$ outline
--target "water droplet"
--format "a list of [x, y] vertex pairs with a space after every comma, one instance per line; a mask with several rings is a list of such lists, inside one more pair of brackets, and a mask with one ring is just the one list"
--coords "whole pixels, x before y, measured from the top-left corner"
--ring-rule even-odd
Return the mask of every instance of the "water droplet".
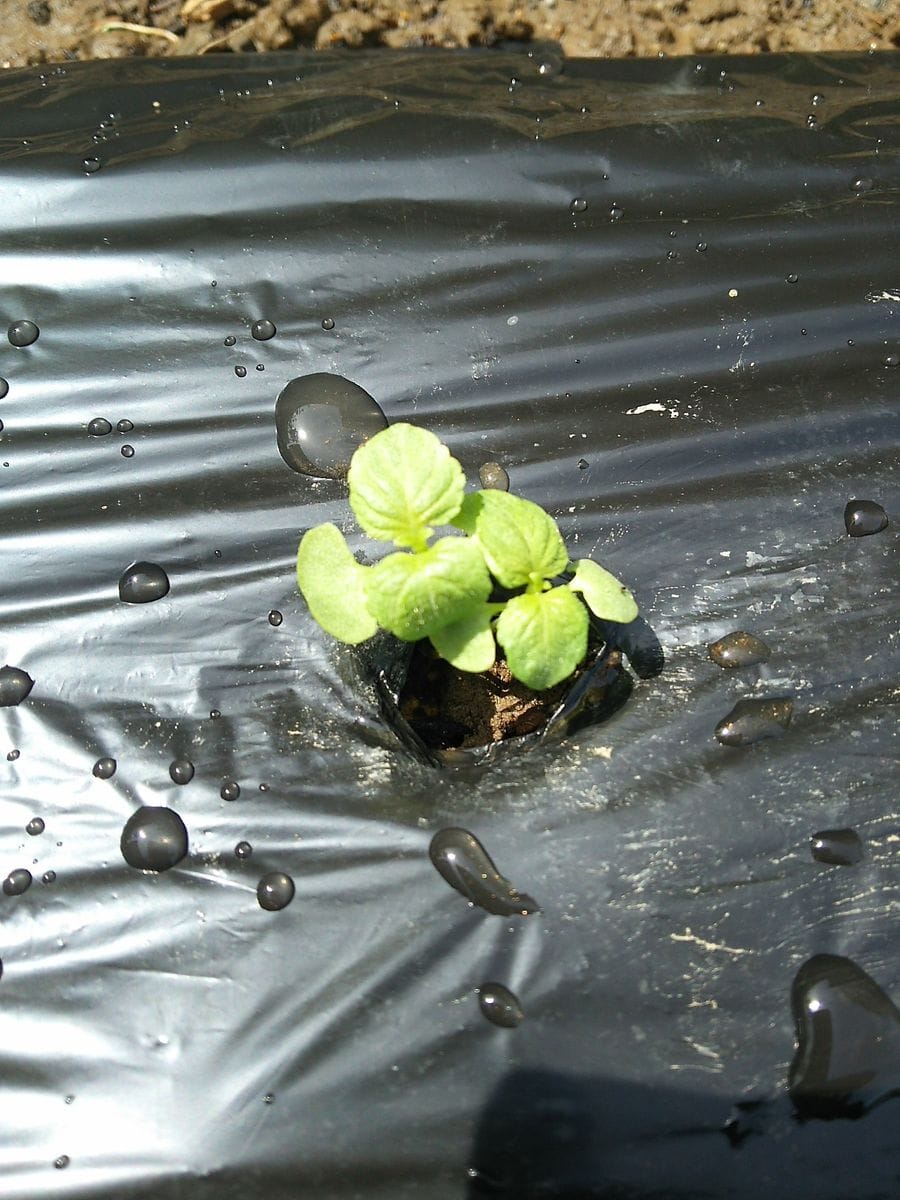
[[247, 841], [241, 841], [235, 846], [234, 853], [236, 858], [243, 860], [249, 859], [253, 852], [251, 843]]
[[180, 785], [184, 785], [190, 782], [194, 776], [195, 769], [192, 763], [186, 759], [176, 759], [169, 765], [169, 775], [173, 782]]
[[266, 1093], [263, 1098], [263, 1102], [268, 1105], [274, 1103], [275, 1099], [275, 1095], [272, 1093]]
[[246, 367], [242, 365], [236, 365], [234, 368], [234, 373], [236, 377], [241, 378], [245, 378], [247, 374]]
[[259, 789], [258, 789], [261, 793], [265, 793], [269, 791], [269, 785], [263, 782], [259, 784]]
[[45, 822], [41, 817], [36, 817], [29, 820], [25, 827], [26, 833], [31, 836], [37, 836], [43, 833], [45, 829]]
[[236, 339], [235, 335], [229, 335], [224, 338], [224, 345], [228, 347], [234, 346], [236, 343]]
[[128, 419], [120, 419], [116, 425], [117, 432], [124, 434], [134, 430], [134, 425], [132, 421]]
[[668, 260], [672, 261], [678, 258], [678, 252], [671, 249], [667, 252], [666, 256]]
[[281, 392], [276, 403], [276, 428], [278, 448], [284, 460], [293, 470], [314, 476], [340, 479], [345, 477], [353, 453], [363, 442], [387, 426], [385, 415], [374, 399], [362, 387], [340, 376], [326, 373], [317, 373], [293, 379]]
[[330, 317], [327, 317], [322, 320], [321, 325], [324, 331], [330, 331], [334, 329], [335, 325], [334, 319]]
[[64, 1154], [59, 1156], [55, 1159], [53, 1164], [56, 1169], [66, 1169], [70, 1164], [70, 1157]]
[[481, 843], [468, 831], [458, 828], [448, 828], [438, 832], [431, 841], [429, 852], [432, 863], [447, 882], [470, 902], [495, 915], [527, 915], [541, 910], [536, 902], [529, 896], [516, 890], [511, 883], [500, 874]]
[[117, 763], [115, 759], [111, 757], [101, 757], [95, 763], [92, 769], [92, 774], [99, 779], [109, 779], [115, 774], [117, 767]]
[[708, 243], [700, 241], [702, 242], [698, 242], [695, 248], [697, 252], [705, 253], [708, 247]]
[[212, 709], [210, 712], [210, 718], [215, 720], [221, 718], [221, 711], [217, 709]]
[[273, 322], [267, 319], [260, 319], [253, 323], [251, 327], [251, 334], [254, 339], [261, 341], [269, 340], [275, 336], [276, 332], [276, 328]]
[[42, 876], [42, 881], [45, 885], [49, 885], [55, 882], [57, 877], [56, 872], [51, 869], [44, 872]]
[[571, 201], [570, 210], [574, 213], [580, 213], [585, 211], [588, 207], [588, 203], [586, 199], [578, 197]]
[[785, 278], [787, 283], [792, 284], [797, 283], [799, 278], [798, 274], [794, 273], [789, 273]]
[[811, 854], [816, 861], [832, 865], [849, 866], [858, 863], [865, 856], [862, 842], [856, 831], [850, 828], [819, 831], [810, 838]]
[[223, 800], [230, 801], [234, 801], [238, 799], [241, 793], [240, 785], [235, 780], [227, 780], [222, 786], [220, 790], [220, 795]]
[[729, 713], [720, 721], [715, 730], [715, 738], [724, 745], [742, 747], [769, 738], [781, 736], [789, 726], [793, 711], [793, 701], [788, 698], [746, 698], [738, 701]]
[[9, 707], [17, 705], [28, 696], [33, 686], [34, 682], [26, 672], [19, 668], [6, 665], [0, 668], [0, 707]]
[[800, 1115], [827, 1119], [855, 1117], [900, 1090], [900, 1012], [876, 982], [849, 958], [819, 953], [801, 965], [792, 985], [791, 1004], [798, 1045], [789, 1073], [788, 1085], [792, 1102]]
[[845, 506], [844, 521], [847, 532], [851, 537], [861, 537], [879, 533], [887, 527], [888, 519], [884, 508], [872, 500], [852, 500]]
[[265, 364], [261, 363], [257, 363], [254, 369], [258, 372], [261, 372], [265, 371]]
[[893, 353], [885, 356], [882, 361], [883, 366], [892, 368], [900, 366], [900, 354]]
[[31, 886], [33, 878], [31, 872], [25, 868], [17, 868], [12, 870], [3, 882], [2, 886], [2, 890], [5, 895], [10, 896], [21, 895]]
[[7, 754], [7, 761], [13, 762], [18, 760], [20, 756], [20, 751], [14, 748], [10, 750]]
[[589, 462], [583, 458], [579, 458], [577, 465], [580, 470], [586, 470], [589, 466]]
[[508, 491], [510, 484], [509, 476], [507, 472], [499, 463], [492, 461], [482, 465], [479, 470], [479, 478], [483, 489]]
[[286, 907], [294, 897], [295, 891], [294, 882], [288, 874], [281, 872], [272, 872], [263, 876], [259, 881], [257, 888], [257, 898], [261, 907], [268, 911], [277, 911]]
[[87, 427], [89, 436], [98, 437], [108, 435], [112, 430], [112, 425], [107, 419], [98, 417], [91, 420]]
[[874, 187], [874, 183], [872, 179], [867, 177], [858, 177], [853, 180], [851, 184], [851, 188], [854, 192], [861, 193], [871, 191]]
[[87, 157], [82, 160], [82, 165], [83, 169], [86, 174], [92, 174], [98, 172], [101, 168], [101, 161], [95, 157]]
[[814, 129], [818, 128], [818, 117], [814, 114], [809, 114], [806, 119], [806, 123], [808, 128]]
[[65, 1104], [70, 1105], [74, 1102], [75, 1098], [74, 1094], [67, 1094], [64, 1099]]
[[719, 666], [725, 668], [744, 667], [767, 661], [771, 652], [766, 643], [754, 635], [743, 631], [735, 631], [724, 636], [707, 647], [710, 658]]
[[617, 205], [612, 205], [609, 211], [610, 220], [616, 221], [620, 220], [624, 214], [624, 210]]
[[130, 866], [140, 869], [160, 872], [172, 868], [186, 856], [188, 848], [188, 833], [183, 821], [175, 811], [167, 807], [141, 806], [127, 821], [122, 832], [120, 844], [122, 855]]
[[824, 96], [818, 93], [814, 93], [811, 98], [811, 103], [814, 107], [824, 102]]
[[37, 325], [32, 321], [24, 319], [12, 323], [8, 329], [8, 339], [13, 346], [21, 348], [33, 344], [39, 337], [40, 331]]
[[[561, 73], [564, 68], [564, 57], [560, 51], [550, 48], [540, 52], [538, 60], [538, 71], [540, 75], [547, 77], [553, 77]], [[531, 52], [530, 57], [532, 57], [534, 52]]]
[[137, 562], [130, 565], [123, 574], [119, 581], [118, 587], [120, 599], [124, 602], [133, 604], [153, 602], [165, 596], [170, 588], [170, 582], [164, 569], [156, 564], [145, 562]]
[[505, 1028], [516, 1028], [524, 1018], [524, 1013], [516, 995], [502, 984], [494, 982], [489, 982], [481, 985], [478, 991], [480, 1008], [483, 1015], [495, 1025]]
[[135, 451], [133, 446], [127, 444], [122, 446], [120, 452], [123, 457], [128, 458], [133, 457]]
[[268, 621], [271, 626], [276, 627], [280, 626], [283, 621], [283, 614], [277, 610], [271, 610], [268, 614]]
[[3, 378], [0, 378], [0, 399], [4, 398], [8, 393], [9, 389], [9, 385], [7, 380]]

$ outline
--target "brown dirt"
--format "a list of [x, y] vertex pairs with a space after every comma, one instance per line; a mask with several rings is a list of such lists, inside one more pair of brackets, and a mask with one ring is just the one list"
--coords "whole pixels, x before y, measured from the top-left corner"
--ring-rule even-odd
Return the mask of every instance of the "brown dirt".
[[661, 54], [854, 51], [900, 48], [900, 4], [895, 0], [0, 0], [0, 67], [14, 67], [76, 59], [187, 55], [200, 53], [370, 46], [397, 48], [489, 46], [506, 40], [557, 41], [568, 56], [654, 56]]
[[400, 700], [401, 713], [426, 744], [432, 749], [464, 748], [480, 746], [533, 732], [545, 724], [573, 683], [572, 677], [543, 692], [535, 692], [511, 676], [505, 661], [499, 659], [489, 671], [477, 675], [460, 671], [439, 658], [428, 643], [417, 643]]

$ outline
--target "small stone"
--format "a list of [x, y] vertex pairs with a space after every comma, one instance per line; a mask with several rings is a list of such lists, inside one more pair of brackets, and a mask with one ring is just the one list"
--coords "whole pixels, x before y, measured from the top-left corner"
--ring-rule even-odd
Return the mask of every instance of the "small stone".
[[707, 647], [710, 658], [719, 666], [727, 669], [748, 666], [767, 661], [771, 653], [767, 644], [754, 635], [743, 631], [735, 631], [724, 636]]
[[844, 521], [847, 532], [851, 537], [859, 537], [871, 535], [882, 531], [888, 526], [888, 519], [885, 511], [882, 506], [871, 500], [852, 500], [845, 506]]
[[505, 469], [498, 463], [492, 461], [482, 465], [479, 470], [479, 478], [483, 489], [508, 491], [510, 483], [509, 476]]

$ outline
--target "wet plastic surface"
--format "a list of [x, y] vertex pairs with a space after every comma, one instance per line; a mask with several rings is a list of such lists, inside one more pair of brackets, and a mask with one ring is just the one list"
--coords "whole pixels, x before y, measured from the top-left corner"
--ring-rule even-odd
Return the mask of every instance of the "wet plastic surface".
[[[900, 56], [569, 63], [545, 74], [524, 54], [405, 54], [96, 63], [0, 75], [0, 316], [14, 336], [0, 344], [3, 662], [28, 675], [3, 676], [0, 934], [0, 1197], [450, 1199], [472, 1196], [877, 1200], [898, 1194], [898, 893], [896, 757], [896, 481], [900, 332]], [[603, 725], [464, 776], [422, 765], [387, 727], [355, 657], [317, 630], [294, 588], [299, 532], [326, 519], [352, 530], [343, 482], [294, 473], [277, 451], [274, 401], [291, 378], [335, 372], [366, 388], [390, 419], [425, 424], [449, 444], [475, 487], [483, 463], [500, 463], [514, 491], [548, 506], [575, 554], [594, 555], [630, 585], [667, 655], [664, 675], [637, 681], [628, 703]], [[434, 835], [463, 828], [541, 910], [510, 919], [467, 906], [428, 859]], [[119, 848], [126, 823], [140, 807], [175, 809], [189, 833], [186, 857], [154, 872], [129, 867]], [[790, 727], [754, 744], [720, 745], [713, 730], [741, 699], [791, 698]], [[737, 630], [763, 639], [769, 660], [726, 672], [709, 659], [707, 645]], [[859, 833], [866, 855], [853, 866], [814, 861], [809, 838], [845, 828]], [[886, 510], [888, 528], [849, 537], [843, 512], [864, 499]], [[484, 1017], [485, 996], [501, 997], [507, 1028]]]

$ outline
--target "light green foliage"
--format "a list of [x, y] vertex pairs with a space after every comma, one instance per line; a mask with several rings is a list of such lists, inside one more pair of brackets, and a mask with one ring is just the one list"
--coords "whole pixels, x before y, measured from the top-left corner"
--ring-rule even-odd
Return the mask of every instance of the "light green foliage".
[[614, 576], [603, 567], [589, 559], [583, 559], [574, 564], [575, 573], [569, 584], [570, 588], [581, 593], [584, 600], [593, 613], [602, 619], [622, 623], [629, 623], [638, 616], [638, 606], [631, 592]]
[[[548, 688], [568, 677], [584, 659], [588, 644], [589, 609], [604, 620], [628, 623], [638, 614], [630, 591], [598, 564], [586, 559], [571, 564], [555, 521], [537, 505], [520, 497], [491, 489], [465, 495], [463, 469], [432, 433], [401, 422], [373, 436], [355, 452], [349, 470], [350, 506], [366, 534], [402, 548], [367, 568], [356, 562], [340, 530], [330, 523], [308, 531], [301, 540], [297, 562], [298, 584], [316, 621], [337, 639], [355, 644], [373, 635], [380, 626], [406, 642], [428, 637], [439, 654], [462, 671], [481, 672], [492, 666], [499, 642], [512, 675], [536, 691]], [[452, 525], [462, 533], [431, 540], [436, 526]], [[504, 600], [489, 602], [496, 585], [516, 594]]]
[[566, 586], [559, 586], [543, 592], [524, 593], [511, 598], [497, 620], [496, 637], [504, 651], [510, 673], [535, 691], [551, 687], [571, 674], [586, 655], [589, 621], [586, 608]]
[[413, 641], [432, 635], [444, 626], [467, 616], [486, 601], [491, 591], [491, 580], [478, 546], [470, 540], [458, 537], [444, 537], [425, 550], [414, 554], [399, 552], [391, 554], [371, 568], [366, 579], [366, 593], [369, 609], [377, 622], [402, 640]]
[[435, 435], [426, 430], [400, 422], [364, 443], [354, 454], [349, 469], [350, 505], [362, 529], [372, 537], [419, 551], [425, 550], [434, 525], [448, 524], [459, 509], [463, 499], [465, 477], [461, 467]]
[[339, 640], [351, 644], [357, 644], [373, 636], [377, 631], [377, 622], [367, 609], [364, 582], [368, 570], [356, 561], [341, 531], [333, 524], [327, 523], [305, 532], [298, 549], [297, 562], [298, 584], [314, 618], [326, 631]]
[[453, 523], [474, 537], [481, 547], [491, 573], [504, 588], [512, 588], [533, 584], [539, 587], [543, 580], [560, 574], [568, 563], [568, 554], [556, 524], [546, 512], [533, 502], [502, 491], [487, 489], [465, 497], [459, 514]]

